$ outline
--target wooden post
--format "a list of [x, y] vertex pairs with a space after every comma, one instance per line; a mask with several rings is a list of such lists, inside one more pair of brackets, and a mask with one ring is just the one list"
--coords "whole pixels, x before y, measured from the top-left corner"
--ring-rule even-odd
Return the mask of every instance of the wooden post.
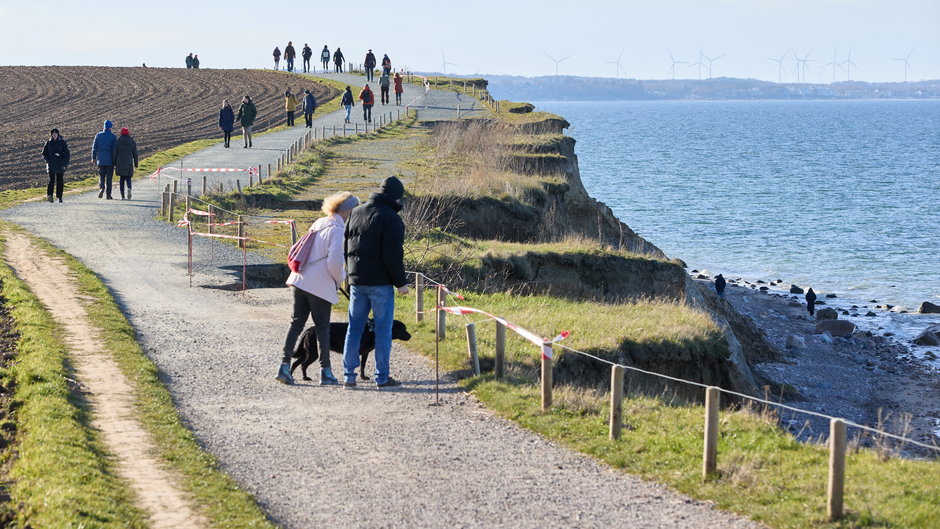
[[163, 218], [167, 218], [169, 215], [169, 205], [170, 187], [170, 183], [166, 184], [163, 194], [162, 209]]
[[239, 179], [236, 179], [236, 184], [238, 193], [241, 194], [242, 192], [240, 181]]
[[360, 123], [356, 122], [356, 134], [358, 137], [359, 133], [359, 124]]
[[[237, 237], [244, 237], [244, 225], [242, 222], [242, 216], [238, 214], [237, 219]], [[238, 241], [239, 248], [245, 248], [246, 246], [244, 239]]]
[[457, 107], [457, 114], [456, 114], [458, 121], [460, 118], [460, 112], [461, 110], [459, 104]]
[[[552, 389], [553, 383], [552, 376], [553, 362], [551, 358], [542, 353], [541, 370], [541, 405], [542, 411], [547, 411], [551, 408], [552, 402]], [[551, 343], [546, 345], [551, 348]]]
[[[438, 310], [436, 315], [438, 324], [438, 336], [442, 341], [446, 336], [446, 312], [442, 310]], [[437, 307], [443, 308], [446, 304], [446, 296], [442, 288], [437, 288]]]
[[254, 175], [249, 174], [249, 180], [248, 185], [249, 187], [253, 187], [254, 183]]
[[192, 194], [192, 180], [191, 178], [187, 178], [187, 207], [188, 205], [188, 199]]
[[347, 134], [347, 129], [346, 124], [344, 121], [343, 128], [343, 136], [345, 137]]
[[175, 191], [172, 193], [170, 193], [169, 197], [168, 216], [171, 223], [175, 221], [175, 199], [176, 195]]
[[623, 418], [622, 414], [624, 378], [624, 367], [615, 364], [611, 368], [611, 392], [610, 413], [609, 440], [619, 440], [621, 436]]
[[259, 183], [260, 181], [261, 173], [262, 169], [262, 165], [260, 163], [257, 168], [257, 172]]
[[481, 375], [477, 345], [475, 327], [475, 323], [468, 323], [466, 326], [466, 332], [468, 348], [468, 353], [474, 375]]
[[829, 521], [835, 521], [841, 519], [843, 515], [846, 439], [846, 423], [839, 419], [830, 419], [829, 456], [828, 505]]
[[[271, 178], [271, 171], [272, 167], [270, 163], [268, 163], [267, 166], [267, 176]], [[263, 180], [260, 172], [259, 171], [258, 177], [258, 181], [259, 185], [263, 184]]]
[[178, 180], [174, 180], [173, 183], [173, 189], [172, 189], [174, 194], [178, 193], [178, 186], [179, 182]]
[[291, 221], [290, 227], [291, 241], [292, 247], [297, 241], [297, 234], [296, 223], [292, 222]]
[[717, 448], [719, 416], [719, 407], [720, 391], [718, 387], [711, 386], [706, 389], [705, 412], [704, 450], [703, 459], [703, 478], [707, 478], [717, 472]]
[[336, 136], [336, 126], [335, 124], [333, 125], [332, 136]]
[[495, 366], [494, 370], [496, 379], [502, 379], [504, 375], [505, 354], [506, 346], [506, 326], [502, 322], [496, 321], [496, 328], [495, 351]]
[[213, 205], [209, 203], [207, 210], [209, 214], [207, 224], [207, 233], [212, 234], [214, 233], [214, 228], [212, 225], [215, 221], [213, 217]]
[[424, 320], [424, 278], [420, 273], [416, 273], [415, 284], [415, 294], [416, 296], [415, 301], [416, 321], [419, 323]]

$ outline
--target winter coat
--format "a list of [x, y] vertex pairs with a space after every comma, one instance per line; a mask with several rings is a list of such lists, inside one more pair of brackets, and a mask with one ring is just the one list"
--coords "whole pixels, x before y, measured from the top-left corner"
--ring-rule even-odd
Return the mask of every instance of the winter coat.
[[387, 73], [383, 73], [380, 77], [379, 84], [381, 87], [388, 88], [390, 85], [390, 78], [388, 74]]
[[359, 100], [361, 100], [364, 105], [374, 105], [374, 93], [369, 89], [364, 88], [359, 95]]
[[275, 59], [279, 59], [281, 56], [281, 52], [278, 47], [276, 47], [273, 52], [273, 55]]
[[112, 150], [117, 139], [110, 129], [105, 129], [96, 134], [93, 144], [92, 151], [92, 160], [99, 166], [113, 166]]
[[321, 53], [321, 61], [329, 61], [331, 55], [329, 51], [325, 46]]
[[345, 238], [344, 251], [347, 272], [352, 285], [393, 285], [399, 288], [407, 283], [403, 261], [404, 225], [398, 214], [402, 206], [381, 193], [374, 193], [369, 196], [369, 201], [355, 208], [345, 228]]
[[113, 147], [112, 154], [114, 161], [116, 175], [124, 177], [133, 177], [134, 169], [138, 167], [138, 154], [136, 142], [130, 135], [123, 135], [118, 138]]
[[191, 68], [193, 63], [193, 58], [191, 54], [185, 58], [185, 63], [187, 68]]
[[345, 91], [342, 97], [341, 106], [354, 106], [354, 101], [353, 96], [351, 91]]
[[309, 253], [306, 263], [302, 264], [299, 273], [293, 271], [289, 276], [286, 283], [316, 296], [332, 304], [338, 303], [337, 288], [346, 279], [343, 251], [345, 223], [339, 215], [334, 214], [319, 219], [310, 227], [310, 231], [315, 231], [313, 245]]
[[298, 106], [298, 102], [296, 98], [293, 94], [285, 95], [285, 110], [288, 112], [292, 112], [296, 110]]
[[236, 119], [238, 120], [242, 127], [247, 127], [253, 125], [257, 114], [257, 110], [253, 102], [243, 102], [240, 106]]
[[61, 136], [56, 140], [47, 140], [42, 151], [42, 155], [47, 165], [47, 171], [50, 173], [61, 173], [65, 171], [65, 167], [68, 166], [70, 159], [70, 152], [66, 142]]
[[288, 45], [285, 49], [284, 52], [284, 56], [285, 60], [287, 60], [294, 59], [296, 55], [295, 49], [292, 45]]
[[232, 132], [234, 129], [234, 124], [235, 116], [231, 105], [227, 105], [220, 110], [219, 117], [219, 128], [225, 132]]
[[396, 94], [399, 94], [403, 93], [403, 79], [401, 76], [397, 75], [393, 78], [394, 84], [394, 90]]
[[364, 62], [364, 67], [369, 68], [374, 68], [376, 65], [376, 56], [370, 52], [366, 54]]
[[200, 64], [198, 57], [194, 57], [192, 61], [192, 68], [194, 69], [198, 69]]
[[305, 46], [302, 51], [302, 55], [303, 59], [308, 60], [312, 57], [312, 50], [309, 46]]
[[386, 55], [384, 56], [381, 64], [383, 69], [391, 70], [391, 63], [390, 58]]
[[333, 55], [333, 59], [335, 64], [339, 65], [340, 64], [345, 60], [343, 55], [341, 51], [337, 50]]
[[311, 93], [309, 93], [304, 96], [303, 103], [303, 109], [305, 114], [312, 114], [315, 110], [317, 106], [315, 96]]

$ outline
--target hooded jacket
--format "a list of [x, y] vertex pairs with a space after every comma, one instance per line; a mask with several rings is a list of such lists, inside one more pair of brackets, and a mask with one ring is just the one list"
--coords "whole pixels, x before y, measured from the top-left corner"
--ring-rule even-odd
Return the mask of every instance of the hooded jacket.
[[112, 156], [113, 148], [117, 138], [109, 128], [105, 129], [97, 133], [94, 139], [92, 150], [92, 160], [99, 166], [113, 166], [114, 164]]
[[321, 53], [321, 61], [329, 61], [329, 60], [331, 56], [330, 52], [327, 47], [324, 47]]
[[354, 106], [354, 99], [351, 90], [346, 90], [342, 96], [341, 105], [344, 106]]
[[396, 193], [400, 199], [403, 190], [401, 183], [394, 179], [400, 191], [390, 195], [385, 192], [371, 194], [368, 201], [354, 209], [345, 228], [344, 252], [350, 285], [393, 285], [399, 288], [407, 283], [403, 260], [404, 225], [398, 214], [402, 207], [393, 197]]
[[305, 114], [312, 114], [315, 110], [317, 105], [316, 100], [313, 94], [308, 92], [303, 99], [303, 110]]
[[242, 102], [237, 115], [237, 119], [242, 126], [243, 127], [252, 126], [257, 114], [257, 110], [253, 102], [250, 101], [246, 102]]
[[115, 174], [124, 177], [129, 177], [133, 176], [134, 170], [138, 165], [138, 154], [136, 142], [130, 135], [121, 135], [115, 142], [112, 153], [115, 167]]
[[293, 94], [289, 92], [285, 94], [285, 110], [288, 112], [292, 112], [296, 110], [298, 106], [298, 102], [296, 98]]
[[368, 52], [365, 57], [364, 63], [364, 67], [369, 68], [373, 68], [377, 65], [375, 56], [372, 52]]
[[374, 94], [371, 89], [367, 88], [363, 88], [359, 95], [359, 99], [361, 100], [363, 105], [374, 105]]
[[316, 296], [332, 304], [338, 303], [337, 288], [345, 279], [343, 247], [345, 223], [339, 215], [334, 214], [319, 219], [309, 228], [316, 234], [307, 261], [301, 265], [299, 273], [293, 271], [289, 276], [286, 283]]
[[234, 129], [234, 123], [235, 117], [233, 109], [230, 104], [220, 109], [219, 118], [219, 128], [225, 132], [232, 132]]
[[344, 56], [341, 51], [338, 49], [334, 52], [333, 57], [334, 63], [338, 65], [345, 61]]
[[63, 173], [70, 160], [70, 152], [66, 142], [60, 134], [57, 140], [53, 140], [50, 138], [45, 144], [42, 151], [42, 155], [47, 165], [47, 171], [50, 173]]
[[284, 54], [284, 58], [287, 60], [294, 59], [296, 55], [295, 48], [291, 45], [287, 45], [289, 46], [285, 47]]
[[394, 90], [396, 94], [403, 93], [403, 79], [400, 75], [396, 73], [395, 77], [393, 78], [394, 84]]
[[308, 60], [312, 57], [312, 49], [308, 46], [306, 44], [302, 50], [302, 55], [303, 59]]

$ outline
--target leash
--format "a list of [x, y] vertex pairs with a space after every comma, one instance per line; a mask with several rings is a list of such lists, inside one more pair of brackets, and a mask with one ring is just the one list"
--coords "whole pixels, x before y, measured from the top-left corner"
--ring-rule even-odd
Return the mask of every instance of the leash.
[[347, 300], [351, 301], [349, 293], [341, 286], [339, 286], [338, 289], [338, 291], [342, 293], [347, 299]]

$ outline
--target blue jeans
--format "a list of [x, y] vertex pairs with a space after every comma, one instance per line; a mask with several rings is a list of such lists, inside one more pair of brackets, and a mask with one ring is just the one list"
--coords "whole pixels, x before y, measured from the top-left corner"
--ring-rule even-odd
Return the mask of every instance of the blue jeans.
[[345, 120], [348, 122], [350, 120], [350, 116], [352, 107], [351, 105], [345, 105], [346, 114], [345, 116]]
[[373, 314], [376, 338], [374, 358], [376, 367], [375, 374], [375, 382], [379, 385], [388, 381], [394, 307], [394, 289], [392, 285], [350, 285], [349, 324], [344, 347], [343, 365], [345, 382], [355, 382], [360, 362], [359, 349], [362, 335], [365, 329], [370, 310]]

